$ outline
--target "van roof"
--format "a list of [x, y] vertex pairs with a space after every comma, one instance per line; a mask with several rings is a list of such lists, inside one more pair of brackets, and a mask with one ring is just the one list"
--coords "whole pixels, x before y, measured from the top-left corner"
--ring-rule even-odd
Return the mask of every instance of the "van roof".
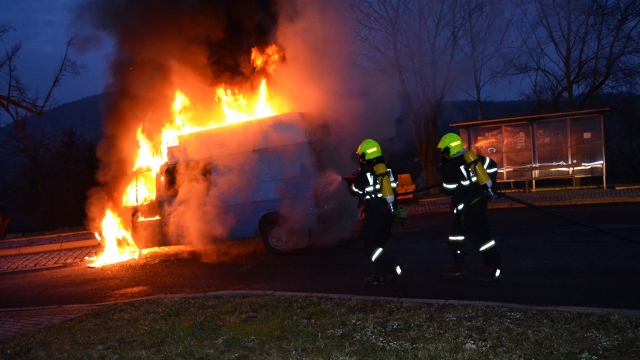
[[168, 162], [172, 163], [184, 159], [200, 159], [210, 157], [214, 155], [228, 154], [281, 146], [309, 141], [309, 136], [305, 129], [305, 122], [301, 113], [296, 112], [278, 115], [270, 117], [241, 122], [179, 136], [179, 145], [168, 148]]

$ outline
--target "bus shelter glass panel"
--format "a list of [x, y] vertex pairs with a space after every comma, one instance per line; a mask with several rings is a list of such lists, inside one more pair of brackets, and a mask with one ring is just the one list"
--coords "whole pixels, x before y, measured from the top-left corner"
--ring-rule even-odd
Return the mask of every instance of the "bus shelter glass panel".
[[469, 133], [466, 128], [461, 128], [460, 130], [460, 134], [461, 138], [463, 141], [463, 145], [465, 148], [469, 149], [471, 148], [469, 142], [468, 144], [468, 139]]
[[600, 117], [595, 117], [576, 118], [570, 120], [571, 158], [571, 163], [574, 167], [574, 175], [603, 175], [604, 160], [603, 151], [603, 137]]
[[504, 168], [503, 151], [503, 139], [502, 128], [501, 124], [496, 126], [485, 126], [469, 129], [471, 144], [469, 148], [477, 154], [489, 157], [496, 161], [498, 168]]
[[503, 145], [505, 179], [522, 178], [526, 178], [531, 176], [530, 168], [533, 162], [531, 135], [531, 126], [527, 123], [521, 123], [519, 124], [511, 124], [503, 126]]
[[563, 175], [569, 174], [569, 141], [567, 131], [567, 119], [558, 119], [556, 120], [549, 120], [537, 122], [534, 124], [536, 139], [536, 161], [538, 169], [533, 173], [534, 177], [539, 177]]

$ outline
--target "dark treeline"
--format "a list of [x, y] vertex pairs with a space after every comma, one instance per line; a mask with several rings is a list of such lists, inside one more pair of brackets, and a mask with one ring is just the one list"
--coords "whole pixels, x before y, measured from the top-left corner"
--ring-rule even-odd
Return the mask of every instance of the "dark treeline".
[[[6, 232], [30, 232], [82, 227], [85, 219], [85, 207], [87, 191], [96, 184], [94, 179], [98, 166], [98, 161], [95, 154], [97, 141], [96, 131], [99, 127], [99, 109], [95, 97], [90, 97], [52, 110], [39, 118], [35, 116], [27, 117], [20, 132], [10, 124], [0, 127], [0, 212], [10, 219]], [[25, 132], [36, 146], [27, 146], [21, 136]]]

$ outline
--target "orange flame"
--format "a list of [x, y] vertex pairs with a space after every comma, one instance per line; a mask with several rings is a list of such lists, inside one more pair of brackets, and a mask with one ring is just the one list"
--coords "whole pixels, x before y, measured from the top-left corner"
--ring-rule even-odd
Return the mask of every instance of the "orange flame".
[[260, 52], [256, 47], [252, 48], [251, 62], [255, 69], [258, 70], [263, 68], [267, 70], [271, 75], [275, 69], [277, 64], [280, 62], [284, 55], [283, 51], [277, 45], [273, 44], [266, 48], [264, 52]]
[[154, 200], [156, 197], [156, 182], [155, 178], [157, 171], [153, 172], [151, 171], [139, 172], [127, 187], [124, 192], [122, 201], [124, 206], [134, 206], [144, 204]]
[[91, 267], [100, 267], [104, 265], [138, 258], [139, 254], [139, 250], [133, 241], [130, 231], [124, 227], [120, 218], [112, 211], [108, 209], [105, 214], [101, 223], [101, 236], [97, 233], [95, 234], [99, 241], [105, 244], [103, 252], [95, 257], [86, 259], [92, 261], [88, 266]]
[[[286, 106], [270, 98], [266, 79], [262, 79], [256, 94], [244, 95], [221, 86], [216, 89], [216, 100], [220, 105], [225, 115], [225, 120], [211, 119], [203, 126], [195, 126], [192, 122], [192, 115], [189, 111], [190, 99], [178, 89], [175, 94], [171, 109], [171, 121], [163, 126], [159, 143], [153, 143], [143, 131], [143, 126], [138, 127], [136, 136], [139, 148], [132, 172], [132, 180], [123, 192], [122, 203], [125, 207], [133, 207], [153, 201], [156, 197], [156, 177], [160, 168], [167, 160], [167, 149], [178, 144], [180, 135], [227, 125], [238, 122], [267, 117], [288, 111]], [[115, 211], [107, 209], [101, 224], [101, 236], [96, 232], [96, 236], [104, 245], [104, 251], [96, 257], [87, 260], [93, 261], [88, 266], [96, 267], [137, 258], [140, 252], [133, 240], [131, 230], [127, 228]], [[262, 53], [256, 48], [252, 49], [251, 61], [256, 70], [265, 69], [272, 75], [277, 63], [283, 58], [283, 51], [275, 45], [271, 45]], [[154, 221], [159, 217], [145, 218], [139, 214], [137, 221]]]
[[226, 90], [222, 87], [217, 89], [217, 95], [216, 99], [220, 102], [226, 117], [225, 125], [227, 124], [261, 118], [275, 115], [276, 113], [270, 106], [267, 99], [267, 92], [266, 79], [263, 79], [260, 86], [257, 99], [252, 108], [245, 99], [243, 95], [236, 92], [233, 95], [230, 90]]

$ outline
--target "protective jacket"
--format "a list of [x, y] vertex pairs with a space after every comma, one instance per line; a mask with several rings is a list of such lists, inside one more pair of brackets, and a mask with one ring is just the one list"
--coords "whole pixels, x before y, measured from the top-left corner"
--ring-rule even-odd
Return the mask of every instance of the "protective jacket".
[[387, 172], [377, 175], [374, 169], [375, 165], [380, 162], [385, 162], [381, 156], [365, 164], [354, 174], [355, 178], [350, 188], [351, 194], [357, 196], [359, 201], [357, 206], [388, 208], [388, 203], [381, 193], [381, 185], [383, 177], [388, 176], [395, 194], [397, 182], [391, 169], [387, 168]]
[[[464, 158], [462, 151], [449, 159], [444, 159], [441, 168], [441, 173], [443, 181], [442, 190], [446, 195], [451, 196], [451, 201], [450, 208], [456, 214], [464, 212], [465, 209], [472, 205], [485, 196], [488, 190], [479, 184], [477, 178]], [[483, 156], [478, 156], [477, 161], [480, 161], [494, 184], [496, 183], [498, 168], [496, 162], [490, 158]]]

